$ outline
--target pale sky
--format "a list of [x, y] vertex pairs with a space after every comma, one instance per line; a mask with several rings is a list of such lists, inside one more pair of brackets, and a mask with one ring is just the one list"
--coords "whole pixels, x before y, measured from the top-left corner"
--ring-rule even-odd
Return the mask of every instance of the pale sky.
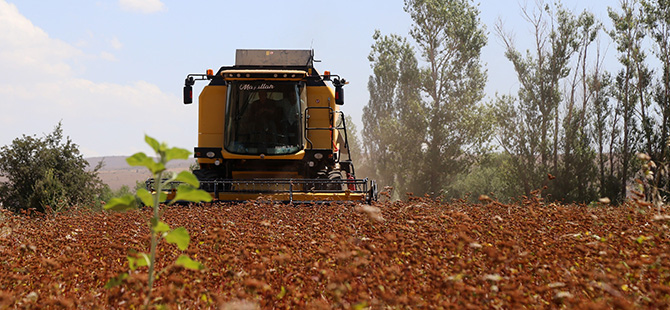
[[[341, 109], [354, 117], [360, 132], [362, 109], [368, 101], [367, 82], [372, 70], [367, 59], [375, 29], [408, 37], [411, 21], [404, 11], [402, 0], [282, 1], [247, 1], [87, 0], [51, 1], [37, 0], [0, 0], [0, 146], [7, 145], [22, 134], [43, 136], [62, 120], [65, 135], [70, 136], [86, 157], [120, 155], [130, 155], [138, 151], [150, 152], [143, 139], [145, 133], [169, 144], [191, 150], [197, 143], [197, 97], [193, 105], [183, 105], [181, 95], [185, 75], [234, 64], [235, 49], [315, 49], [317, 71], [329, 70], [351, 82], [345, 89], [346, 104]], [[513, 68], [504, 57], [502, 45], [493, 32], [493, 24], [501, 17], [507, 30], [514, 32], [521, 48], [531, 35], [529, 25], [521, 19], [520, 6], [527, 2], [483, 0], [480, 5], [481, 19], [487, 28], [489, 39], [481, 57], [489, 73], [486, 94], [490, 99], [496, 93], [515, 94], [518, 86]], [[607, 23], [607, 6], [617, 6], [618, 1], [563, 0], [564, 6], [578, 13], [587, 8]], [[613, 60], [615, 49], [604, 35], [602, 46]], [[198, 93], [205, 83], [200, 81], [193, 92]], [[535, 1], [527, 1], [531, 7]]]

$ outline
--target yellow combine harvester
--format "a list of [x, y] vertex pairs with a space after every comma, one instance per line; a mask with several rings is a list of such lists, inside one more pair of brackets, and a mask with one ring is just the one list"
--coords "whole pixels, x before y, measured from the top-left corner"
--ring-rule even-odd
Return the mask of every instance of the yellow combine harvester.
[[201, 168], [193, 172], [200, 180], [201, 188], [211, 193], [214, 198], [223, 201], [240, 201], [260, 198], [288, 202], [357, 201], [369, 203], [377, 198], [376, 184], [366, 179], [356, 179], [354, 165], [350, 157], [345, 118], [339, 107], [343, 102], [343, 88], [345, 80], [326, 71], [321, 76], [313, 66], [313, 50], [237, 50], [235, 66], [221, 68], [214, 74], [213, 70], [207, 70], [207, 74], [189, 74], [185, 80], [184, 104], [192, 104], [192, 87], [196, 80], [209, 80], [199, 97], [199, 116], [198, 145], [193, 152]]

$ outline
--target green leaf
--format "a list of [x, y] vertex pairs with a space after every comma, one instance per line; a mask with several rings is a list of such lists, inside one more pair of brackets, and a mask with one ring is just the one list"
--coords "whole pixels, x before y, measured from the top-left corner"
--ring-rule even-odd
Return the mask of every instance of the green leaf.
[[199, 181], [195, 175], [189, 171], [183, 171], [179, 173], [175, 179], [175, 181], [177, 181], [185, 183], [197, 188], [199, 187]]
[[150, 170], [154, 175], [160, 172], [165, 170], [165, 166], [161, 163], [156, 162], [145, 154], [140, 152], [131, 156], [126, 159], [127, 163], [131, 166], [140, 166], [145, 167]]
[[282, 299], [286, 294], [286, 290], [284, 286], [281, 286], [281, 290], [276, 296], [277, 299]]
[[104, 207], [105, 210], [120, 211], [126, 211], [136, 209], [137, 205], [135, 197], [129, 194], [121, 197], [114, 198], [109, 201]]
[[153, 195], [147, 190], [143, 188], [139, 188], [136, 193], [137, 197], [139, 197], [144, 205], [151, 207], [155, 206], [154, 205]]
[[180, 201], [199, 202], [203, 201], [206, 202], [210, 202], [212, 199], [211, 195], [207, 192], [203, 190], [194, 188], [190, 186], [184, 185], [180, 185], [177, 190], [177, 193], [173, 201]]
[[151, 146], [153, 150], [157, 153], [159, 153], [160, 149], [160, 143], [155, 139], [145, 134], [145, 142], [150, 146]]
[[175, 262], [175, 265], [184, 267], [185, 268], [193, 270], [200, 270], [204, 269], [204, 265], [198, 262], [191, 259], [186, 255], [180, 255]]
[[163, 203], [164, 202], [167, 200], [167, 193], [163, 192], [161, 192], [159, 198], [159, 202]]
[[164, 171], [162, 175], [162, 188], [165, 188], [165, 185], [170, 183], [174, 181], [176, 177], [176, 175], [174, 172], [170, 171]]
[[126, 162], [131, 166], [146, 166], [150, 162], [154, 162], [153, 159], [149, 158], [146, 154], [142, 152], [138, 152], [127, 158], [126, 157]]
[[157, 221], [156, 219], [152, 218], [151, 221], [153, 229], [155, 232], [160, 234], [161, 233], [170, 231], [170, 229], [169, 225], [161, 221]]
[[149, 264], [149, 258], [146, 254], [142, 253], [139, 253], [140, 257], [130, 256], [128, 254], [127, 258], [130, 270], [135, 271], [138, 267], [142, 267], [150, 265]]
[[128, 254], [127, 259], [129, 268], [131, 271], [135, 271], [137, 268], [137, 261], [138, 259], [136, 257], [130, 256]]
[[166, 242], [172, 244], [176, 244], [181, 251], [185, 250], [188, 246], [190, 242], [190, 237], [188, 231], [183, 227], [178, 227], [167, 234], [165, 237]]
[[174, 159], [188, 159], [190, 156], [191, 152], [185, 149], [176, 147], [172, 147], [174, 148], [167, 149], [165, 153], [165, 158], [166, 162], [168, 162]]
[[[154, 207], [153, 206], [153, 202], [154, 196], [156, 192], [152, 190], [151, 192], [145, 189], [138, 189], [137, 195], [142, 199], [143, 203], [147, 204], [144, 199], [153, 201], [148, 205]], [[169, 188], [166, 188], [166, 184], [164, 181], [161, 185], [161, 192], [159, 198], [159, 202], [165, 202], [167, 199], [167, 192], [165, 191], [169, 191]], [[152, 186], [155, 191], [156, 185], [152, 185]]]
[[128, 273], [122, 273], [118, 275], [118, 276], [111, 279], [106, 283], [104, 287], [105, 289], [109, 289], [111, 288], [119, 285], [129, 276]]

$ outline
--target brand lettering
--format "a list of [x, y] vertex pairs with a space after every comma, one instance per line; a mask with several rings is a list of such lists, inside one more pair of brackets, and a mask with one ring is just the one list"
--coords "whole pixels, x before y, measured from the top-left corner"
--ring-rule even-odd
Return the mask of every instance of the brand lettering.
[[240, 84], [239, 89], [240, 90], [246, 91], [261, 90], [271, 90], [275, 88], [273, 84], [267, 84], [263, 83], [263, 84], [256, 85], [250, 84]]

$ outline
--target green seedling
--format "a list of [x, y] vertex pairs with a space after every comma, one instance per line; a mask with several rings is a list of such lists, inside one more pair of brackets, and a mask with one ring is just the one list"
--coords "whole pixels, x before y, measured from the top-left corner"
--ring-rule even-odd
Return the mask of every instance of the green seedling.
[[[138, 189], [136, 195], [127, 195], [113, 199], [103, 207], [107, 210], [122, 211], [138, 209], [138, 199], [145, 205], [153, 209], [153, 217], [148, 220], [151, 234], [150, 254], [140, 253], [127, 256], [129, 268], [132, 272], [141, 267], [148, 267], [148, 283], [145, 304], [145, 308], [149, 306], [151, 299], [151, 294], [154, 282], [160, 273], [156, 274], [155, 269], [156, 255], [158, 242], [162, 239], [169, 244], [174, 244], [182, 251], [186, 250], [190, 242], [190, 236], [187, 230], [183, 227], [171, 229], [168, 224], [160, 220], [161, 214], [159, 206], [162, 202], [167, 200], [167, 196], [163, 189], [167, 187], [170, 182], [179, 182], [175, 197], [167, 205], [177, 202], [208, 202], [213, 199], [207, 192], [199, 189], [199, 181], [191, 172], [185, 171], [176, 174], [166, 171], [166, 165], [169, 161], [177, 159], [188, 159], [190, 152], [180, 148], [170, 148], [165, 144], [145, 135], [145, 140], [157, 154], [156, 160], [141, 152], [137, 153], [126, 159], [130, 166], [142, 166], [151, 171], [155, 184], [155, 189], [151, 193], [146, 189]], [[192, 270], [201, 270], [205, 266], [186, 255], [180, 255], [173, 264]], [[110, 288], [122, 284], [130, 273], [122, 273], [108, 281], [105, 287]]]

